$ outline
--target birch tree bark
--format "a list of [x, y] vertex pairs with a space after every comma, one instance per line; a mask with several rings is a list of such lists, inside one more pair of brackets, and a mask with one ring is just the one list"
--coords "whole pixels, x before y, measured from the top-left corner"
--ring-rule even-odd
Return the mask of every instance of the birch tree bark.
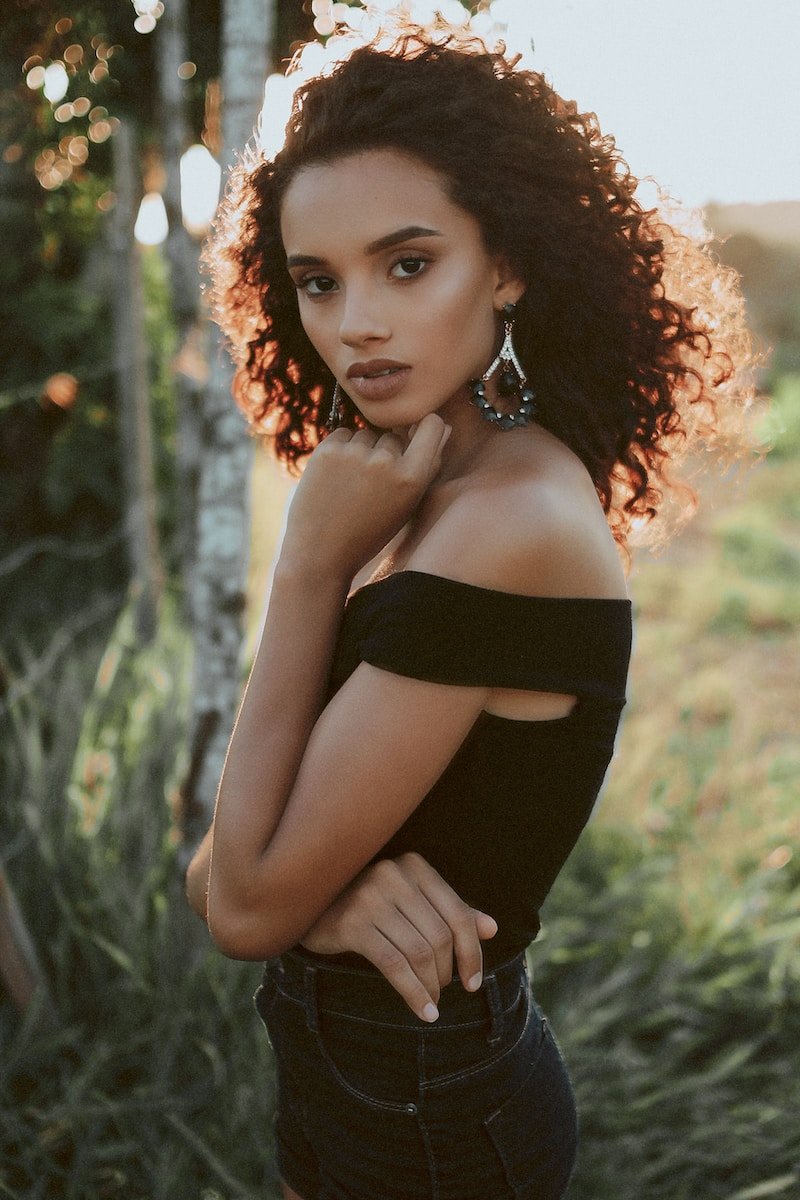
[[175, 360], [175, 388], [177, 412], [176, 462], [177, 496], [176, 548], [188, 606], [196, 557], [196, 519], [201, 458], [202, 396], [206, 376], [185, 367], [203, 358], [198, 348], [207, 338], [207, 320], [201, 313], [199, 261], [199, 243], [187, 232], [182, 220], [180, 162], [190, 143], [191, 135], [187, 109], [186, 82], [179, 74], [180, 66], [189, 60], [187, 0], [170, 0], [158, 25], [157, 42], [158, 87], [161, 104], [161, 140], [165, 174], [163, 197], [168, 219], [168, 234], [164, 248], [169, 270], [173, 310], [177, 327], [179, 350]]
[[119, 428], [126, 495], [128, 547], [136, 599], [135, 628], [141, 644], [149, 643], [155, 633], [163, 576], [159, 555], [156, 522], [156, 496], [149, 403], [147, 356], [144, 331], [144, 305], [139, 253], [133, 233], [140, 191], [133, 130], [127, 122], [121, 122], [113, 140], [114, 186], [116, 202], [112, 215], [110, 230], [113, 267], [113, 287], [114, 336]]
[[[183, 789], [184, 845], [188, 852], [198, 842], [210, 822], [241, 688], [240, 667], [250, 531], [249, 497], [254, 443], [231, 396], [233, 365], [221, 342], [212, 353], [208, 386], [204, 401], [203, 446], [198, 519], [198, 560], [193, 582], [192, 602], [195, 642], [190, 766]], [[251, 137], [261, 107], [274, 27], [274, 0], [225, 0], [223, 6], [222, 129], [225, 169]]]

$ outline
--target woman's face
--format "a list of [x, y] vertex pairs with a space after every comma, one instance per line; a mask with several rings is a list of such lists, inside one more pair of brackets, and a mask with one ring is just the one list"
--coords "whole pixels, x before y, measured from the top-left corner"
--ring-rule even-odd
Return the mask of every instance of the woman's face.
[[281, 229], [289, 271], [298, 290], [299, 311], [307, 337], [370, 425], [386, 428], [407, 426], [446, 406], [464, 405], [464, 384], [485, 371], [497, 349], [502, 305], [517, 300], [523, 289], [485, 249], [477, 221], [447, 197], [440, 175], [419, 160], [391, 150], [372, 150], [301, 169], [288, 187], [281, 211]]

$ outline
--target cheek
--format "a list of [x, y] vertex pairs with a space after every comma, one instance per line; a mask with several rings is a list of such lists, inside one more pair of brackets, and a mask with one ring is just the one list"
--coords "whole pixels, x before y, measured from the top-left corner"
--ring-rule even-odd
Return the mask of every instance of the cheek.
[[490, 353], [496, 339], [496, 317], [493, 306], [491, 289], [487, 287], [485, 276], [478, 276], [473, 272], [464, 271], [453, 277], [439, 283], [433, 294], [428, 297], [429, 303], [416, 310], [421, 327], [426, 330], [428, 338], [441, 346], [445, 343], [476, 356], [478, 361]]
[[315, 307], [308, 303], [301, 303], [299, 310], [301, 323], [308, 340], [319, 355], [327, 362], [330, 354], [331, 344], [331, 335], [321, 312]]

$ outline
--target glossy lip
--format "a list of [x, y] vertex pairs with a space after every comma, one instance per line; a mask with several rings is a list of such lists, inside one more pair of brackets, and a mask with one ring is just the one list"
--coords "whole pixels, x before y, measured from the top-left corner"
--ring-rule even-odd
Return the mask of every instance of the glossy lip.
[[[380, 400], [391, 399], [400, 392], [405, 385], [411, 370], [410, 366], [391, 360], [371, 360], [367, 362], [359, 362], [352, 365], [347, 371], [348, 388], [364, 400]], [[392, 374], [375, 376], [375, 372], [383, 371], [391, 369]]]
[[375, 359], [364, 362], [357, 362], [351, 365], [347, 372], [347, 378], [349, 379], [370, 377], [382, 371], [393, 369], [407, 369], [408, 365], [394, 360]]

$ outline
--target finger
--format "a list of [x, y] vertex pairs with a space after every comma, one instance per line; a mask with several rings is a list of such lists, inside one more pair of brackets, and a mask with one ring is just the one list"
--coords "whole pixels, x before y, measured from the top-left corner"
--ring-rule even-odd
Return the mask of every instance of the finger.
[[395, 899], [397, 908], [411, 925], [431, 948], [434, 956], [437, 980], [440, 988], [447, 986], [453, 980], [454, 968], [454, 945], [452, 933], [447, 923], [418, 885], [403, 879]]
[[[439, 971], [436, 951], [433, 944], [415, 921], [409, 920], [405, 913], [394, 903], [374, 918], [374, 925], [403, 955], [414, 973], [434, 1001], [438, 1001], [443, 984]], [[445, 974], [444, 983], [449, 983], [452, 977], [452, 952], [450, 954], [450, 965]]]
[[474, 910], [476, 915], [476, 920], [478, 935], [481, 940], [487, 940], [492, 938], [498, 933], [498, 925], [494, 918], [478, 910]]
[[447, 427], [438, 413], [429, 413], [421, 420], [410, 438], [403, 455], [404, 464], [414, 473], [423, 476], [427, 475], [441, 450], [445, 431]]
[[449, 928], [421, 890], [409, 867], [408, 859], [417, 857], [408, 855], [395, 860], [382, 860], [373, 867], [370, 884], [374, 890], [369, 910], [372, 923], [405, 953], [413, 968], [421, 967], [420, 977], [437, 1000], [441, 989], [453, 980], [453, 942]]
[[353, 444], [360, 445], [370, 448], [374, 446], [380, 435], [379, 433], [370, 428], [363, 428], [357, 430], [350, 439]]
[[399, 456], [402, 453], [404, 446], [403, 440], [392, 431], [387, 431], [378, 437], [375, 443], [375, 449], [381, 448], [386, 449]]
[[469, 991], [475, 991], [480, 987], [483, 979], [483, 954], [475, 916], [475, 911], [467, 906], [458, 898], [456, 904], [447, 898], [440, 901], [439, 911], [451, 930], [453, 939], [453, 949], [457, 973], [464, 987]]
[[374, 927], [364, 935], [359, 952], [378, 969], [414, 1013], [424, 1021], [428, 1022], [438, 1019], [438, 1010], [434, 998], [412, 968], [406, 956], [379, 930]]
[[[477, 921], [477, 911], [468, 906], [426, 860], [419, 856], [414, 856], [408, 866], [420, 889], [430, 902], [450, 929], [453, 940], [453, 950], [459, 977], [467, 990], [474, 991], [481, 985], [483, 976], [483, 956]], [[487, 928], [486, 936], [493, 936]]]

